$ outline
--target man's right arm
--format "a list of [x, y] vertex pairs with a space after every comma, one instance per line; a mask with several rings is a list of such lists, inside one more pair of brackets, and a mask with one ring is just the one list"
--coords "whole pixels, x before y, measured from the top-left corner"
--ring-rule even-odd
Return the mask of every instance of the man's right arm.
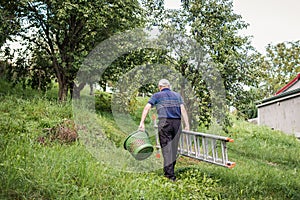
[[145, 127], [144, 122], [146, 118], [148, 113], [152, 106], [150, 103], [147, 103], [143, 110], [143, 111], [139, 127], [139, 130], [144, 131], [145, 131]]

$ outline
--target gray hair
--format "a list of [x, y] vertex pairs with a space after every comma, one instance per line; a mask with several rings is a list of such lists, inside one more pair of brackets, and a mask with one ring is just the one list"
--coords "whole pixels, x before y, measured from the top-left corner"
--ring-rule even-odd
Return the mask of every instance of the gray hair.
[[170, 82], [166, 79], [161, 79], [159, 82], [159, 86], [168, 87], [170, 87]]

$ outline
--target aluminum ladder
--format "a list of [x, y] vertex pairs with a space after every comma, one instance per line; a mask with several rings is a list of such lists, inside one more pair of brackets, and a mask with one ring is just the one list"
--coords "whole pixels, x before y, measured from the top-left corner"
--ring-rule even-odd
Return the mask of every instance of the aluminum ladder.
[[[221, 136], [210, 134], [198, 132], [190, 131], [183, 130], [180, 137], [178, 148], [178, 154], [184, 156], [203, 161], [213, 164], [229, 168], [235, 167], [236, 163], [228, 160], [227, 147], [227, 142], [234, 142], [234, 140], [228, 137]], [[158, 131], [156, 131], [156, 144], [157, 152], [156, 157], [160, 159], [160, 146], [158, 134]], [[153, 123], [155, 128], [157, 128], [156, 117], [152, 116]]]

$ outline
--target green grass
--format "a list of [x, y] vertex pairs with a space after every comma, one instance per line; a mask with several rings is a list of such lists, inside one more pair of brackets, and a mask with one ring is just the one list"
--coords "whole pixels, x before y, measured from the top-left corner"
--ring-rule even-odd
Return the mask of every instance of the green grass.
[[286, 135], [278, 131], [274, 131], [266, 127], [261, 127], [241, 121], [234, 121], [234, 125], [231, 129], [232, 136], [235, 140], [235, 142], [229, 144], [229, 148], [228, 150], [230, 159], [237, 162], [237, 166], [232, 170], [228, 170], [210, 165], [200, 166], [202, 171], [212, 177], [220, 179], [219, 183], [224, 191], [223, 198], [234, 199], [300, 199], [300, 182], [298, 178], [300, 174], [299, 170], [300, 162], [300, 142], [295, 137]]
[[[230, 130], [230, 135], [236, 142], [228, 144], [228, 152], [230, 160], [237, 163], [235, 168], [229, 169], [202, 162], [197, 161], [183, 157], [179, 158], [176, 170], [178, 181], [174, 183], [169, 181], [162, 177], [162, 170], [158, 169], [151, 172], [141, 173], [123, 172], [115, 169], [93, 157], [80, 139], [72, 144], [62, 144], [56, 141], [43, 145], [37, 141], [38, 136], [45, 135], [44, 129], [56, 126], [65, 119], [73, 119], [73, 109], [71, 103], [60, 104], [56, 102], [55, 96], [56, 92], [50, 91], [46, 94], [40, 94], [20, 89], [4, 90], [4, 87], [10, 88], [5, 82], [1, 82], [0, 127], [0, 199], [151, 199], [296, 199], [300, 199], [300, 174], [299, 170], [300, 162], [300, 142], [293, 137], [265, 127], [256, 126], [240, 120], [234, 120], [234, 125]], [[97, 117], [105, 135], [115, 143], [117, 148], [122, 148], [122, 143], [127, 133], [120, 130], [109, 113], [99, 113]], [[146, 99], [140, 99], [136, 112], [131, 116], [137, 126]]]

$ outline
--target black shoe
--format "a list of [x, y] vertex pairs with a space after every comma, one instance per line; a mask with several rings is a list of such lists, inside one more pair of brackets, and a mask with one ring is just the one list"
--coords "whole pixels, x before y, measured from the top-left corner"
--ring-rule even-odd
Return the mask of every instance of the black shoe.
[[171, 181], [174, 182], [176, 182], [176, 177], [174, 176], [170, 177], [168, 176], [164, 176], [167, 178]]

